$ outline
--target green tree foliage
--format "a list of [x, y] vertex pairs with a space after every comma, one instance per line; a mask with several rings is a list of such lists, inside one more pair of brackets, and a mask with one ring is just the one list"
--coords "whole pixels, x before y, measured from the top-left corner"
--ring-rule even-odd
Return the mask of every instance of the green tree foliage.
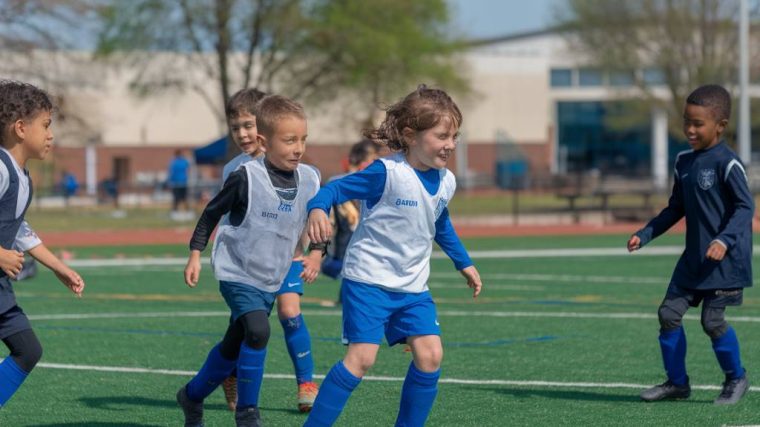
[[[121, 1], [113, 0], [102, 14], [104, 24], [97, 50], [101, 56], [129, 61], [138, 71], [132, 82], [133, 88], [145, 94], [167, 89], [192, 90], [201, 94], [223, 121], [221, 104], [234, 92], [245, 87], [253, 87], [268, 92], [276, 92], [315, 104], [327, 100], [335, 100], [338, 94], [352, 94], [364, 99], [368, 117], [377, 102], [390, 100], [423, 81], [455, 89], [466, 89], [465, 81], [458, 73], [451, 59], [458, 44], [447, 35], [449, 17], [445, 0], [420, 0], [412, 2], [401, 0], [364, 1], [360, 0], [139, 0]], [[209, 79], [218, 83], [212, 91], [207, 90]]]
[[[649, 109], [654, 102], [669, 110], [671, 128], [678, 129], [684, 100], [690, 91], [702, 84], [717, 83], [732, 87], [738, 79], [738, 0], [569, 0], [556, 9], [557, 21], [571, 46], [585, 54], [589, 66], [596, 67], [609, 73], [637, 71], [634, 78], [635, 86], [646, 100], [640, 107]], [[642, 70], [657, 70], [664, 78], [663, 84], [653, 85], [644, 80]]]

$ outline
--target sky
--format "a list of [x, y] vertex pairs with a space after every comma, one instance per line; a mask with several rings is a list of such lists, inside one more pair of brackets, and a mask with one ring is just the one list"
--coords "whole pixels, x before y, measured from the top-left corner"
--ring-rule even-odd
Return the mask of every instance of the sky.
[[551, 24], [553, 6], [562, 0], [447, 0], [451, 7], [451, 16], [455, 27], [465, 35], [475, 38], [487, 38], [507, 35], [545, 28]]

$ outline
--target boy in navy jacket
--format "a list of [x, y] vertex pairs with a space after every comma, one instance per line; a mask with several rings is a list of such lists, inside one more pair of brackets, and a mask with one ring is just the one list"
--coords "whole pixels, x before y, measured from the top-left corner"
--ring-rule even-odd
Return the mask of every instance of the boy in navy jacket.
[[632, 235], [627, 244], [629, 251], [638, 250], [686, 216], [686, 245], [674, 271], [664, 299], [658, 310], [660, 329], [659, 340], [668, 381], [641, 392], [643, 401], [686, 398], [691, 394], [685, 365], [686, 339], [681, 319], [689, 307], [695, 307], [702, 303], [701, 321], [704, 331], [711, 339], [716, 357], [725, 375], [722, 391], [716, 400], [715, 404], [736, 404], [749, 388], [745, 370], [741, 362], [737, 336], [724, 317], [725, 307], [741, 305], [743, 296], [743, 288], [752, 286], [751, 260], [752, 256], [752, 223], [754, 204], [743, 165], [734, 153], [721, 138], [730, 118], [731, 102], [729, 93], [722, 86], [708, 85], [697, 88], [686, 100], [683, 129], [692, 149], [679, 154], [676, 160], [673, 190], [667, 206], [642, 229]]

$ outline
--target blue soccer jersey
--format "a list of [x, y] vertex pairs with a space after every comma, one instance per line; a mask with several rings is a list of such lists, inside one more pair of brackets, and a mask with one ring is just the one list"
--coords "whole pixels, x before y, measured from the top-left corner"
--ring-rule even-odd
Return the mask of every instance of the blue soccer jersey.
[[[751, 261], [752, 253], [752, 223], [754, 203], [743, 167], [735, 153], [722, 141], [716, 146], [703, 150], [681, 152], [676, 159], [673, 190], [667, 206], [642, 229], [637, 232], [643, 246], [664, 232], [685, 216], [686, 220], [686, 245], [672, 275], [671, 283], [682, 288], [705, 290], [751, 287], [752, 283]], [[716, 241], [727, 248], [725, 258], [721, 261], [708, 260], [705, 256], [709, 246]]]

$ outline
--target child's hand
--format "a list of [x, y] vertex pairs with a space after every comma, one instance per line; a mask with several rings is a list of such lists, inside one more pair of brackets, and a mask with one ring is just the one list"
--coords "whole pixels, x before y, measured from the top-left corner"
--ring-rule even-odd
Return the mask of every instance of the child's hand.
[[321, 268], [322, 251], [314, 250], [309, 253], [309, 255], [302, 258], [303, 262], [303, 271], [300, 276], [304, 281], [306, 283], [313, 283], [319, 275]]
[[713, 241], [709, 246], [706, 253], [706, 258], [713, 261], [721, 261], [725, 256], [726, 251], [726, 247], [717, 241]]
[[332, 234], [332, 226], [326, 213], [326, 212], [321, 209], [312, 209], [309, 214], [307, 226], [308, 234], [310, 240], [315, 243], [322, 243], [329, 242]]
[[190, 255], [186, 266], [184, 272], [184, 278], [185, 282], [189, 287], [194, 288], [198, 282], [201, 269], [200, 256], [200, 251], [193, 250]]
[[55, 271], [55, 274], [61, 282], [73, 292], [77, 297], [81, 297], [83, 291], [85, 287], [85, 283], [79, 274], [75, 271], [66, 266], [58, 271]]
[[636, 250], [640, 249], [640, 237], [634, 234], [630, 238], [627, 243], [627, 248], [629, 252], [632, 252]]
[[13, 250], [7, 250], [3, 248], [0, 248], [0, 268], [11, 278], [15, 279], [17, 275], [22, 269], [24, 257], [23, 253]]
[[476, 298], [479, 294], [481, 292], [482, 284], [479, 274], [477, 270], [474, 266], [463, 268], [460, 272], [465, 279], [467, 280], [467, 284], [469, 288], [473, 289], [473, 298]]

